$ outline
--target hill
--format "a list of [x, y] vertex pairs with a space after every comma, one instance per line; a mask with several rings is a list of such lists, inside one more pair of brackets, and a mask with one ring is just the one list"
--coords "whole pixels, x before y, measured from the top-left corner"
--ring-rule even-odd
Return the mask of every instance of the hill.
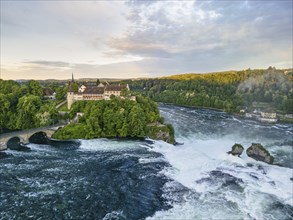
[[292, 113], [293, 109], [293, 91], [292, 87], [293, 83], [292, 69], [280, 70], [270, 67], [267, 69], [258, 69], [252, 70], [250, 69], [238, 71], [230, 71], [202, 74], [184, 74], [158, 78], [139, 80], [127, 81], [133, 91], [138, 91], [156, 101], [181, 105], [201, 107], [206, 107], [220, 109], [230, 112], [238, 112], [243, 108], [250, 109], [254, 107], [256, 103], [261, 103], [268, 108], [273, 109], [282, 113]]

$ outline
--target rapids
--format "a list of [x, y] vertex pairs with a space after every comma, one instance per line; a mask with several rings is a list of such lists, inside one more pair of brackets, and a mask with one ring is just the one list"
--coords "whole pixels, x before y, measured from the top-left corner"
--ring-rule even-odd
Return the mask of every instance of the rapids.
[[[28, 152], [8, 151], [11, 156], [0, 159], [0, 219], [142, 219], [245, 219], [293, 219], [293, 181], [289, 179], [293, 177], [293, 124], [279, 124], [271, 125], [236, 117], [222, 112], [212, 110], [188, 108], [162, 104], [159, 109], [166, 120], [174, 125], [177, 142], [184, 142], [184, 145], [174, 146], [158, 140], [153, 145], [131, 140], [125, 141], [101, 139], [83, 140], [68, 143], [64, 142], [48, 145], [28, 144], [32, 151]], [[275, 165], [270, 165], [248, 158], [244, 152], [240, 158], [227, 154], [234, 143], [240, 143], [247, 149], [253, 142], [262, 144], [275, 158]]]

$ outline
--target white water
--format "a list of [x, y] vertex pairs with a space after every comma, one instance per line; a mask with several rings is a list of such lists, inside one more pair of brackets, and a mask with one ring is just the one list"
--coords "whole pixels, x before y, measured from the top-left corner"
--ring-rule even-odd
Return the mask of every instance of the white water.
[[[171, 167], [164, 170], [162, 174], [173, 180], [165, 187], [163, 196], [169, 200], [172, 208], [168, 210], [156, 212], [154, 216], [147, 218], [148, 220], [155, 219], [187, 219], [221, 219], [226, 220], [233, 219], [293, 219], [293, 181], [289, 179], [293, 177], [293, 169], [256, 161], [246, 155], [245, 150], [253, 143], [261, 143], [273, 154], [279, 163], [283, 160], [276, 154], [280, 151], [285, 159], [292, 158], [292, 126], [282, 125], [268, 125], [253, 121], [247, 121], [231, 117], [223, 113], [201, 110], [194, 110], [186, 108], [177, 108], [163, 106], [160, 111], [166, 119], [174, 125], [178, 142], [185, 142], [180, 146], [174, 146], [157, 140], [150, 150], [163, 154], [165, 159], [170, 163]], [[236, 142], [243, 145], [245, 149], [240, 158], [226, 154]], [[288, 144], [284, 143], [289, 140]]]
[[133, 149], [135, 146], [133, 141], [126, 141], [120, 142], [122, 141], [105, 139], [101, 138], [103, 139], [80, 140], [79, 140], [81, 143], [80, 147], [79, 147], [81, 151], [121, 151], [125, 151], [129, 149]]
[[[142, 147], [154, 152], [160, 153], [164, 157], [140, 157], [138, 161], [142, 164], [149, 164], [166, 161], [171, 165], [163, 170], [160, 174], [168, 177], [172, 180], [165, 185], [163, 195], [173, 208], [165, 211], [158, 211], [147, 220], [158, 219], [174, 220], [204, 219], [221, 219], [225, 220], [232, 219], [291, 219], [293, 207], [293, 181], [289, 179], [293, 177], [293, 169], [259, 162], [247, 157], [244, 150], [241, 158], [226, 154], [235, 143], [241, 143], [247, 149], [254, 142], [258, 142], [266, 146], [273, 155], [279, 151], [286, 154], [292, 153], [292, 146], [278, 145], [282, 138], [274, 139], [271, 134], [275, 135], [274, 129], [282, 134], [293, 133], [285, 127], [280, 125], [273, 126], [251, 121], [243, 121], [232, 117], [228, 118], [221, 114], [218, 120], [209, 119], [214, 116], [208, 113], [196, 115], [193, 119], [186, 116], [184, 111], [182, 115], [168, 110], [164, 115], [168, 114], [167, 119], [173, 118], [179, 142], [184, 142], [184, 145], [174, 146], [158, 140], [150, 148], [139, 142], [127, 141], [120, 142], [113, 140], [102, 139], [81, 141], [80, 151], [119, 151], [123, 154], [126, 150]], [[112, 212], [104, 218], [113, 217]], [[195, 110], [193, 114], [199, 114]], [[191, 127], [187, 123], [191, 121]], [[175, 113], [178, 118], [174, 119]], [[197, 126], [202, 126], [199, 130]], [[218, 125], [220, 129], [216, 130]], [[185, 129], [186, 133], [181, 131]]]
[[[292, 169], [258, 162], [247, 157], [240, 158], [226, 154], [235, 142], [225, 139], [203, 140], [189, 140], [185, 139], [185, 145], [178, 147], [161, 142], [157, 142], [151, 150], [161, 153], [173, 167], [164, 170], [163, 174], [178, 182], [190, 190], [185, 195], [184, 201], [172, 203], [173, 207], [171, 210], [158, 212], [152, 217], [147, 219], [246, 219], [279, 219], [265, 212], [273, 199], [285, 204], [293, 206], [293, 201], [292, 182], [289, 178], [293, 176]], [[241, 187], [243, 187], [243, 192], [226, 188], [221, 186], [222, 182], [200, 182], [200, 180], [209, 177], [209, 172], [215, 170], [219, 170], [242, 180]], [[190, 195], [196, 192], [199, 196], [195, 198]], [[168, 186], [165, 193], [170, 195]], [[254, 165], [251, 167], [247, 166], [247, 162]], [[276, 217], [278, 213], [274, 213]], [[263, 167], [260, 170], [259, 166]], [[282, 213], [279, 213], [281, 217]]]
[[[66, 165], [66, 170], [49, 162], [42, 170], [42, 174], [50, 174], [58, 175], [77, 164], [84, 164], [90, 160], [95, 161], [91, 158], [96, 158], [106, 152], [112, 152], [113, 156], [106, 158], [108, 162], [116, 159], [128, 157], [137, 158], [133, 164], [134, 168], [137, 162], [144, 167], [152, 167], [164, 162], [171, 164], [158, 174], [151, 171], [151, 173], [135, 172], [143, 182], [147, 181], [151, 175], [158, 177], [167, 176], [171, 180], [165, 184], [162, 195], [172, 207], [168, 210], [158, 211], [147, 220], [158, 219], [174, 220], [215, 219], [231, 220], [238, 219], [274, 219], [278, 220], [287, 219], [292, 219], [293, 213], [293, 182], [289, 179], [293, 177], [293, 169], [259, 162], [247, 157], [244, 151], [240, 158], [226, 154], [235, 143], [241, 143], [246, 149], [254, 142], [258, 142], [265, 146], [274, 157], [278, 163], [292, 159], [292, 126], [279, 124], [273, 126], [252, 121], [246, 121], [229, 116], [223, 113], [198, 111], [185, 108], [168, 107], [163, 113], [167, 121], [171, 122], [175, 127], [178, 142], [184, 142], [184, 144], [176, 147], [161, 141], [157, 141], [150, 147], [138, 141], [122, 141], [104, 139], [86, 140], [79, 140], [82, 145], [75, 151], [82, 154], [77, 156], [74, 151], [60, 151], [56, 148], [32, 144], [28, 146], [33, 150], [26, 159], [26, 163], [7, 163], [2, 167], [26, 173], [45, 160], [37, 156], [57, 155], [53, 162], [57, 165], [61, 164]], [[53, 182], [55, 187], [62, 186], [62, 182], [67, 175], [61, 175], [59, 180], [52, 179], [50, 184], [46, 181], [31, 182], [31, 177], [17, 179], [24, 184], [33, 186], [39, 190], [35, 193], [28, 192], [24, 197], [39, 197], [53, 194], [49, 189]], [[104, 219], [117, 219], [124, 216], [123, 209], [115, 208], [103, 216]], [[86, 183], [85, 176], [70, 178], [70, 184], [75, 186]], [[22, 152], [8, 151], [18, 157], [24, 156], [28, 153]], [[142, 147], [160, 154], [153, 154], [141, 152]], [[93, 192], [87, 192], [81, 203], [85, 202]], [[116, 181], [112, 177], [105, 182]], [[102, 183], [96, 190], [107, 185]], [[110, 198], [105, 200], [105, 204], [109, 203]], [[95, 182], [89, 189], [99, 182]], [[115, 172], [119, 170], [114, 166]], [[109, 170], [114, 169], [109, 165]], [[136, 206], [132, 206], [135, 212]], [[79, 166], [78, 170], [84, 166]]]

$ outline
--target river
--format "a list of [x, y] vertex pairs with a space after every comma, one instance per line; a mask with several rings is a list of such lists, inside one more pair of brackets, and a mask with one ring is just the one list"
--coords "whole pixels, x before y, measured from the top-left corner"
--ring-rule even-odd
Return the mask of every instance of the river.
[[[293, 219], [293, 181], [289, 179], [293, 177], [293, 124], [280, 124], [270, 125], [233, 116], [225, 113], [212, 110], [188, 108], [169, 105], [161, 105], [160, 110], [166, 121], [172, 123], [175, 129], [177, 141], [185, 143], [180, 146], [174, 146], [157, 140], [152, 146], [139, 141], [125, 141], [103, 139], [85, 140], [78, 140], [74, 143], [53, 143], [49, 145], [29, 144], [31, 152], [8, 151], [11, 156], [0, 160], [0, 219], [125, 219], [129, 220], [148, 219], [184, 220], [195, 219]], [[246, 156], [245, 151], [240, 158], [226, 154], [235, 143], [241, 143], [246, 149], [253, 143], [262, 143], [275, 158], [275, 166], [256, 161]]]

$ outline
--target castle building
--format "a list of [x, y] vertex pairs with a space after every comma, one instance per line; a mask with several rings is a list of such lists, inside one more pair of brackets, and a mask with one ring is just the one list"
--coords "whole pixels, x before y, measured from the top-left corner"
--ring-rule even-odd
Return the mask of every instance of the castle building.
[[[74, 81], [73, 74], [72, 76], [72, 80], [69, 84], [67, 96], [67, 99], [68, 109], [70, 109], [73, 103], [77, 101], [84, 100], [110, 100], [111, 95], [117, 96], [120, 97], [121, 93], [122, 90], [125, 89], [129, 91], [130, 90], [128, 84], [124, 85], [126, 84], [111, 85], [107, 83], [101, 83], [98, 85], [94, 85], [89, 83], [85, 83], [83, 84], [79, 87], [77, 92], [74, 92], [73, 87]], [[133, 96], [129, 98], [132, 100], [136, 100], [137, 99]]]

